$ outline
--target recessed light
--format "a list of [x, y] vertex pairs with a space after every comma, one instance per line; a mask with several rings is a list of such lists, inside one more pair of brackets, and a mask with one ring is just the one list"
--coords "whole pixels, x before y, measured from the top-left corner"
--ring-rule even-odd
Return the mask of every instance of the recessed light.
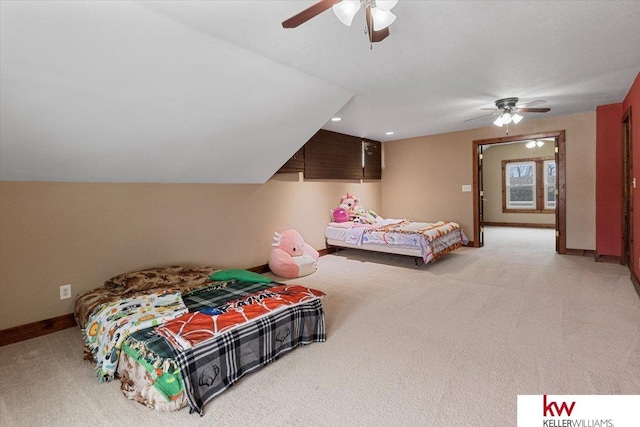
[[338, 121], [341, 121], [341, 118], [339, 117], [334, 117], [330, 120], [336, 122]]
[[386, 135], [392, 135], [395, 133], [392, 131], [388, 131], [390, 132], [386, 132]]

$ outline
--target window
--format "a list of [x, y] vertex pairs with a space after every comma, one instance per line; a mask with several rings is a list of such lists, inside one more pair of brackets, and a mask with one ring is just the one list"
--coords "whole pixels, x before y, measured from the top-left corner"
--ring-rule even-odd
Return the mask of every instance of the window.
[[536, 209], [536, 168], [535, 162], [523, 162], [521, 163], [507, 163], [506, 172], [506, 177], [507, 209]]
[[545, 196], [544, 203], [544, 209], [555, 209], [556, 205], [556, 196], [555, 192], [556, 178], [556, 165], [555, 160], [548, 160], [544, 161], [544, 165], [543, 169], [544, 173], [544, 192]]
[[556, 164], [554, 159], [550, 158], [534, 159], [503, 160], [502, 164], [503, 172], [503, 213], [547, 213], [555, 211], [556, 201]]

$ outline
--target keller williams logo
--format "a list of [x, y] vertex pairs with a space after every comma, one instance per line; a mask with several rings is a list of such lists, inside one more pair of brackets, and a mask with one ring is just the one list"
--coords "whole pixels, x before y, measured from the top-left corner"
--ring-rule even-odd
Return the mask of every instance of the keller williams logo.
[[561, 402], [560, 407], [557, 402], [551, 401], [547, 404], [547, 395], [543, 395], [543, 416], [561, 416], [566, 410], [566, 415], [570, 416], [575, 406], [576, 402], [571, 402], [571, 404], [567, 406], [567, 402]]

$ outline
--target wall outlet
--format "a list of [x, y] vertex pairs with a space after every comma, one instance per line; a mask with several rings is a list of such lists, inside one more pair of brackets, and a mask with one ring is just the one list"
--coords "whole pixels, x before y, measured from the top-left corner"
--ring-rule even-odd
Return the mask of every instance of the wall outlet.
[[462, 192], [471, 192], [472, 190], [472, 186], [470, 185], [462, 185]]
[[71, 298], [71, 284], [65, 284], [67, 285], [60, 286], [60, 300], [68, 299]]

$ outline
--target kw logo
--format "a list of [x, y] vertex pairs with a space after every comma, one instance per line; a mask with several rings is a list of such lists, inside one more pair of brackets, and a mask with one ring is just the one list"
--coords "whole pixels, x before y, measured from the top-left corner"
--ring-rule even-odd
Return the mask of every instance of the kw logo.
[[[566, 415], [570, 417], [576, 402], [571, 402], [571, 406], [567, 405], [567, 402], [562, 402], [559, 407], [557, 402], [551, 401], [547, 404], [547, 395], [543, 395], [543, 416], [561, 416], [566, 410]], [[555, 413], [553, 412], [555, 408]]]

